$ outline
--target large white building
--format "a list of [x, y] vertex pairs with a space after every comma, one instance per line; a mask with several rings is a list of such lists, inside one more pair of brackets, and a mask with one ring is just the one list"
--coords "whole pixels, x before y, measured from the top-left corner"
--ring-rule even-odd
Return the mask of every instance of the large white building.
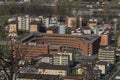
[[30, 27], [29, 23], [30, 25], [30, 19], [29, 15], [24, 15], [26, 16], [20, 16], [16, 19], [18, 19], [18, 29], [21, 30], [19, 29], [24, 30], [29, 30], [29, 25]]
[[102, 61], [112, 64], [114, 64], [116, 62], [115, 53], [115, 49], [110, 48], [106, 47], [107, 48], [101, 48], [99, 49], [98, 58], [101, 62]]
[[56, 65], [69, 65], [69, 61], [70, 63], [69, 59], [69, 55], [60, 54], [56, 54], [55, 56], [54, 54], [53, 60], [54, 58], [53, 64]]

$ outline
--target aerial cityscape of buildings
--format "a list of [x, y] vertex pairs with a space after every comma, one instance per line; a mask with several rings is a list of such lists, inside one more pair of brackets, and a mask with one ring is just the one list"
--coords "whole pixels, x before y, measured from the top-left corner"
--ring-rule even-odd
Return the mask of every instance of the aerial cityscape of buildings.
[[[0, 12], [6, 13], [4, 14], [0, 13], [0, 80], [120, 80], [120, 10], [119, 12], [120, 6], [120, 1], [118, 0], [114, 1], [114, 0], [60, 0], [49, 0], [51, 1], [44, 0], [38, 1], [40, 0], [0, 0]], [[12, 5], [9, 11], [4, 12], [4, 8], [8, 7]], [[17, 9], [25, 10], [23, 12], [18, 10]], [[6, 17], [5, 22], [4, 20], [4, 16]]]

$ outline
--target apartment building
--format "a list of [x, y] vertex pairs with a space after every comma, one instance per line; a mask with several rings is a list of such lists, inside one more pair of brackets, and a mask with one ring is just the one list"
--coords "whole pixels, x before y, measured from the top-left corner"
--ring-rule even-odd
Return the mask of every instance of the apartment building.
[[76, 18], [78, 17], [67, 17], [66, 19], [66, 23], [67, 27], [75, 27], [77, 25], [77, 21], [79, 21], [79, 27], [82, 27], [82, 18], [80, 17]]
[[38, 61], [36, 64], [38, 64], [42, 62], [42, 63], [46, 63], [53, 64], [53, 55], [51, 54], [40, 54], [40, 55], [35, 57], [34, 59]]
[[17, 17], [18, 23], [18, 29], [27, 30], [29, 30], [30, 22], [30, 16], [28, 15], [24, 15], [26, 16], [21, 16]]
[[50, 21], [49, 18], [43, 18], [42, 22], [47, 29], [49, 26]]
[[101, 73], [105, 75], [106, 74], [107, 74], [108, 69], [107, 62], [102, 61], [98, 61], [100, 62], [97, 62], [95, 66], [101, 70]]
[[39, 74], [52, 75], [57, 75], [64, 76], [68, 76], [70, 73], [70, 68], [67, 66], [65, 66], [61, 65], [63, 66], [59, 65], [53, 65], [45, 63], [40, 63], [38, 67], [37, 66], [38, 72]]
[[36, 21], [32, 21], [30, 24], [30, 30], [29, 28], [31, 34], [32, 31], [33, 32], [39, 32], [40, 28], [40, 23]]
[[18, 28], [17, 27], [17, 22], [16, 21], [13, 21], [9, 22], [9, 26], [8, 24], [9, 28], [9, 33], [13, 32], [17, 32]]
[[56, 54], [59, 54], [68, 55], [69, 56], [69, 60], [72, 61], [73, 61], [73, 53], [72, 53], [65, 51], [61, 51]]
[[61, 34], [65, 34], [66, 33], [66, 29], [65, 25], [59, 25], [59, 29], [58, 33]]
[[91, 28], [95, 27], [97, 24], [97, 19], [89, 19], [88, 27]]
[[55, 16], [51, 17], [42, 18], [42, 22], [46, 28], [49, 28], [51, 26], [56, 26], [58, 23], [58, 18]]
[[53, 34], [54, 33], [58, 33], [58, 31], [59, 27], [57, 26], [52, 26], [48, 28], [47, 27], [46, 33]]
[[101, 62], [102, 61], [112, 64], [114, 64], [116, 62], [115, 53], [115, 49], [106, 47], [107, 48], [101, 48], [99, 49], [98, 58]]
[[54, 65], [69, 65], [70, 61], [69, 60], [69, 56], [68, 55], [60, 54], [55, 54], [53, 57], [54, 61], [53, 62]]
[[111, 44], [111, 34], [106, 32], [104, 34], [103, 32], [100, 36], [101, 40], [100, 38], [100, 46], [107, 46]]
[[82, 63], [80, 64], [78, 64], [75, 68], [76, 74], [84, 76], [84, 78], [87, 78], [84, 80], [99, 80], [100, 79], [101, 71], [97, 68], [93, 67], [95, 66], [91, 64], [86, 63], [88, 64]]

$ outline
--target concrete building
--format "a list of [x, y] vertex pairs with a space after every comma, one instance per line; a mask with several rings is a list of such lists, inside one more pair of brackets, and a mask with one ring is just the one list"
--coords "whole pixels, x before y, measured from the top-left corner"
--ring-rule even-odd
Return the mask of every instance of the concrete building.
[[12, 21], [10, 22], [9, 23], [9, 33], [13, 32], [17, 32], [18, 30], [17, 26], [17, 22], [16, 21]]
[[[78, 17], [78, 19], [77, 19], [77, 17], [68, 17], [66, 18], [66, 25], [67, 25], [67, 27], [76, 27], [77, 23], [79, 21], [79, 27], [82, 27], [82, 18], [81, 17]], [[77, 20], [79, 20], [77, 21]]]
[[83, 35], [83, 33], [81, 29], [82, 28], [79, 28], [74, 31], [71, 31], [71, 35]]
[[48, 28], [47, 27], [46, 33], [53, 34], [54, 33], [58, 33], [58, 31], [59, 27], [57, 26], [52, 26]]
[[89, 22], [88, 27], [91, 28], [95, 27], [97, 25], [96, 22]]
[[53, 65], [44, 63], [40, 63], [38, 67], [37, 66], [38, 70], [38, 73], [46, 75], [54, 75], [67, 76], [70, 74], [70, 68], [67, 66], [65, 66], [61, 65], [63, 66], [57, 65]]
[[40, 28], [40, 23], [35, 21], [32, 21], [30, 24], [30, 32], [39, 32]]
[[64, 26], [66, 25], [59, 25], [59, 29], [58, 33], [61, 34], [65, 34], [66, 27]]
[[97, 24], [97, 19], [89, 19], [89, 22], [88, 27], [91, 28], [95, 27]]
[[53, 64], [53, 55], [51, 54], [40, 54], [40, 55], [35, 57], [34, 59], [38, 61], [36, 64], [38, 64], [42, 62], [42, 63], [46, 63]]
[[96, 25], [96, 26], [91, 28], [91, 29], [93, 32], [95, 34], [100, 36], [103, 32], [104, 33], [106, 28], [104, 27], [102, 26], [104, 25]]
[[83, 78], [86, 80], [99, 80], [100, 79], [101, 71], [97, 68], [93, 68], [95, 67], [91, 64], [87, 64], [81, 63], [82, 64], [78, 64], [75, 68], [76, 73], [77, 75], [81, 75], [85, 77]]
[[50, 21], [49, 18], [44, 18], [42, 22], [47, 29], [49, 26]]
[[59, 54], [68, 55], [69, 56], [69, 60], [72, 61], [73, 61], [73, 53], [68, 52], [64, 51], [64, 52], [61, 51], [56, 54]]
[[86, 34], [91, 34], [91, 29], [89, 27], [85, 27], [83, 28], [82, 29], [83, 33]]
[[116, 60], [115, 55], [115, 49], [106, 47], [107, 48], [101, 48], [99, 49], [98, 58], [101, 62], [102, 61], [106, 62], [110, 64], [115, 64]]
[[29, 30], [30, 18], [30, 16], [28, 15], [24, 15], [26, 16], [20, 16], [16, 19], [18, 19], [18, 29], [27, 30]]
[[58, 20], [57, 16], [52, 16], [50, 19], [50, 26], [54, 26], [57, 25], [58, 21]]
[[49, 28], [51, 26], [57, 26], [58, 22], [58, 20], [57, 16], [51, 16], [53, 17], [48, 17], [44, 18], [43, 16], [42, 21], [42, 22], [46, 28]]
[[60, 54], [55, 54], [53, 57], [53, 61], [54, 59], [53, 64], [56, 65], [69, 65], [70, 62], [69, 57], [68, 55]]
[[100, 46], [107, 46], [111, 44], [111, 34], [109, 33], [105, 33], [107, 32], [103, 33], [100, 35], [101, 40], [100, 38]]
[[100, 61], [98, 62], [97, 62], [95, 66], [99, 68], [101, 71], [101, 73], [105, 75], [105, 73], [106, 75], [108, 70], [107, 69], [107, 62]]

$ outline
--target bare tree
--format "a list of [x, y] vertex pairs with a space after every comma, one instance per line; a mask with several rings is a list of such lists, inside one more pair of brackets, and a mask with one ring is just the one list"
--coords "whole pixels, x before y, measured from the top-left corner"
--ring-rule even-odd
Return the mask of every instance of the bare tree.
[[[21, 44], [16, 44], [13, 42], [7, 42], [8, 44], [3, 45], [5, 46], [1, 45], [0, 50], [0, 64], [3, 71], [7, 80], [15, 80], [16, 74], [19, 70], [19, 69], [21, 66], [20, 61], [23, 60], [24, 57], [22, 56], [25, 56], [28, 52], [29, 49], [27, 48], [19, 48], [19, 45]], [[21, 55], [21, 51], [22, 53], [24, 50], [24, 54]]]

